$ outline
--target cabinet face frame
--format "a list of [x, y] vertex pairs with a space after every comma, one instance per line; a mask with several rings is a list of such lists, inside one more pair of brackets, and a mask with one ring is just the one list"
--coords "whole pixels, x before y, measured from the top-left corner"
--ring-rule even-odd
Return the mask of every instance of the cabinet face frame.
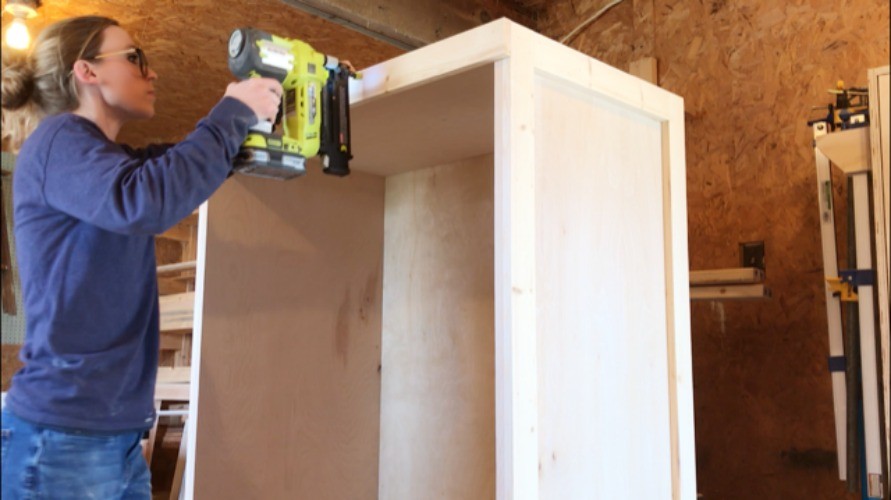
[[[686, 188], [683, 99], [506, 20], [499, 20], [366, 69], [361, 81], [351, 82], [351, 100], [355, 110], [396, 97], [405, 92], [485, 66], [492, 66], [494, 74], [493, 104], [494, 124], [492, 151], [494, 155], [494, 229], [496, 490], [498, 499], [530, 499], [539, 497], [539, 425], [536, 263], [536, 229], [535, 78], [547, 78], [632, 111], [659, 124], [661, 131], [663, 241], [667, 364], [671, 468], [671, 498], [693, 500], [696, 496], [686, 210]], [[201, 316], [205, 273], [203, 258], [207, 249], [207, 205], [201, 207], [199, 234], [192, 383], [192, 398], [186, 478], [186, 495], [192, 494], [195, 469], [195, 427], [198, 418], [202, 328]], [[405, 166], [403, 170], [381, 167], [374, 161], [393, 152], [392, 145], [384, 144], [353, 163], [352, 169], [385, 176], [432, 165]], [[354, 141], [362, 132], [363, 123], [353, 122]]]
[[883, 394], [885, 445], [885, 487], [891, 489], [891, 479], [888, 469], [891, 465], [891, 389], [888, 382], [891, 375], [891, 350], [889, 346], [889, 319], [891, 315], [891, 304], [889, 300], [889, 270], [891, 264], [889, 236], [891, 237], [889, 206], [891, 202], [891, 172], [891, 145], [888, 136], [891, 129], [889, 86], [889, 66], [868, 69], [868, 79], [870, 110], [870, 141], [873, 196], [873, 212], [877, 279], [881, 359], [881, 376], [884, 381]]

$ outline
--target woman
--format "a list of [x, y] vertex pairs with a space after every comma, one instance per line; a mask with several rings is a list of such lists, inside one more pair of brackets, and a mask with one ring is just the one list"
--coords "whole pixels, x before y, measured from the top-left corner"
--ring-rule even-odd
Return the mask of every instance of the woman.
[[102, 17], [82, 17], [59, 21], [43, 31], [27, 59], [2, 67], [3, 138], [19, 151], [14, 179], [15, 238], [27, 320], [26, 337], [20, 356], [25, 365], [14, 377], [2, 415], [2, 498], [151, 498], [150, 476], [139, 445], [141, 436], [155, 419], [153, 400], [159, 343], [159, 310], [153, 235], [168, 229], [208, 198], [229, 176], [233, 159], [252, 124], [275, 117], [283, 88], [273, 79], [256, 79], [230, 84], [223, 98], [182, 143], [135, 150], [113, 142], [124, 123], [154, 116], [156, 74], [148, 65], [145, 55], [116, 21]]

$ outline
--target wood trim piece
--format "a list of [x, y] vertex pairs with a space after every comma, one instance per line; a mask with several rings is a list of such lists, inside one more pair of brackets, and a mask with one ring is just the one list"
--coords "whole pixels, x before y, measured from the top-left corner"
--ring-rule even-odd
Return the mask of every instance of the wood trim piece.
[[[663, 133], [663, 194], [665, 241], [665, 270], [667, 321], [667, 340], [669, 347], [669, 389], [671, 407], [672, 461], [672, 500], [684, 500], [693, 499], [697, 497], [696, 475], [691, 324], [689, 301], [689, 279], [686, 178], [685, 124], [683, 99], [668, 93], [669, 117], [662, 121]], [[651, 91], [659, 87], [647, 87]]]
[[517, 25], [509, 25], [511, 57], [497, 62], [495, 70], [495, 238], [496, 368], [496, 498], [500, 500], [538, 499], [538, 441], [537, 342], [535, 273], [536, 243], [535, 220], [534, 103], [533, 94], [534, 72], [534, 46], [528, 32], [519, 30]]
[[351, 107], [360, 107], [367, 103], [392, 93], [405, 90], [503, 59], [509, 56], [508, 41], [509, 34], [516, 25], [505, 19], [501, 19], [473, 29], [391, 60], [377, 64], [361, 71], [362, 76], [361, 80], [350, 80], [350, 93]]
[[[629, 107], [659, 121], [668, 121], [673, 119], [674, 111], [679, 106], [684, 107], [682, 98], [640, 78], [630, 79], [627, 73], [579, 52], [566, 50], [565, 46], [553, 40], [538, 37], [534, 45], [536, 71], [545, 73], [592, 91], [621, 105]], [[537, 37], [536, 33], [521, 26], [514, 26], [514, 30], [527, 32], [527, 36]]]
[[192, 260], [194, 261], [189, 261], [177, 263], [162, 265], [157, 267], [157, 274], [161, 275], [184, 271], [196, 269], [196, 261]]
[[162, 296], [159, 298], [160, 314], [160, 328], [161, 332], [192, 329], [195, 303], [195, 292], [185, 292], [183, 293]]
[[870, 151], [868, 130], [864, 127], [834, 132], [821, 136], [816, 139], [817, 148], [828, 157], [830, 161], [847, 174], [851, 174], [868, 171], [869, 167]]
[[646, 57], [633, 61], [629, 65], [629, 73], [657, 86], [658, 84], [658, 70], [657, 59], [654, 57]]
[[765, 276], [763, 270], [756, 268], [728, 268], [726, 269], [702, 270], [690, 271], [690, 285], [695, 286], [728, 284], [750, 284], [763, 282]]
[[701, 286], [690, 288], [690, 300], [729, 300], [752, 299], [762, 299], [771, 297], [771, 292], [769, 288], [762, 284], [745, 285]]
[[188, 383], [191, 379], [191, 367], [159, 367], [158, 369], [157, 380], [159, 384], [164, 383]]
[[[183, 432], [180, 441], [180, 445], [178, 449], [176, 464], [174, 470], [174, 475], [171, 484], [170, 500], [179, 500], [181, 498], [181, 491], [183, 484], [183, 480], [185, 467], [185, 463], [188, 453], [187, 448], [189, 441], [190, 427], [187, 422], [183, 428]], [[191, 498], [193, 497], [187, 496], [183, 498]]]
[[[179, 330], [172, 332], [161, 332], [160, 336], [159, 349], [162, 351], [177, 351], [183, 348], [183, 337], [179, 334], [182, 333], [188, 332], [188, 330]], [[159, 367], [160, 369], [165, 367]]]
[[159, 382], [156, 384], [155, 395], [155, 399], [158, 400], [185, 401], [189, 401], [191, 389], [189, 383], [177, 382]]

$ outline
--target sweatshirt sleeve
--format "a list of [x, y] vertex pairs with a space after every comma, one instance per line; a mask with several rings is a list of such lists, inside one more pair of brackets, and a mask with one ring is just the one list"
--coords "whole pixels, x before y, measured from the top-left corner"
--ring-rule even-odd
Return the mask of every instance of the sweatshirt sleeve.
[[133, 156], [119, 145], [108, 140], [97, 127], [61, 127], [51, 141], [44, 168], [43, 194], [48, 205], [72, 216], [110, 231], [131, 234], [156, 234], [164, 231], [186, 216], [212, 195], [230, 173], [234, 158], [249, 129], [258, 119], [251, 109], [237, 99], [226, 97], [211, 111], [183, 141], [155, 155], [143, 154]]
[[130, 156], [144, 161], [145, 160], [159, 156], [166, 152], [167, 150], [175, 145], [171, 143], [162, 143], [158, 144], [151, 144], [143, 148], [134, 148], [124, 144], [119, 144]]

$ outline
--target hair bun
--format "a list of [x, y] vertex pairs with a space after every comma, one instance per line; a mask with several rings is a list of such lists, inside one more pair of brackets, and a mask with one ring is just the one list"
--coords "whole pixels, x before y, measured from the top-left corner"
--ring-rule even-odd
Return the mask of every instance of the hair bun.
[[4, 109], [15, 110], [24, 106], [29, 100], [33, 93], [35, 85], [33, 71], [29, 63], [28, 57], [23, 55], [9, 56], [5, 53], [2, 58], [2, 99], [0, 103]]

